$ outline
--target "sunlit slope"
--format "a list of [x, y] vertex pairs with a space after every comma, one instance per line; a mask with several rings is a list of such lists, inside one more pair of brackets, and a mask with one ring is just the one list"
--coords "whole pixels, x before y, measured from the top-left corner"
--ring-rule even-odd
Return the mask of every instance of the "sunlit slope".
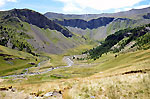
[[38, 58], [28, 53], [20, 51], [14, 50], [11, 49], [0, 45], [0, 69], [1, 67], [0, 72], [0, 76], [8, 75], [13, 74], [15, 74], [23, 72], [23, 71], [25, 68], [33, 66], [34, 65], [29, 64], [32, 63], [33, 63], [37, 64], [38, 60]]
[[1, 21], [0, 30], [0, 37], [1, 37], [0, 41], [0, 45], [2, 45], [11, 48], [15, 49], [14, 48], [19, 50], [28, 52], [33, 54], [43, 52], [56, 54], [60, 54], [66, 51], [67, 49], [76, 47], [77, 46], [85, 43], [85, 39], [80, 36], [73, 33], [66, 28], [50, 20], [41, 14], [32, 10], [26, 9], [12, 9], [14, 10], [5, 11], [1, 11], [0, 14], [0, 23]]
[[[139, 51], [131, 52], [123, 54], [119, 54], [118, 57], [115, 57], [115, 54], [109, 53], [106, 56], [105, 54], [94, 62], [91, 61], [89, 64], [85, 64], [85, 61], [81, 61], [80, 60], [79, 65], [74, 65], [71, 67], [54, 70], [46, 74], [39, 75], [33, 76], [27, 76], [27, 79], [17, 80], [13, 81], [15, 80], [10, 79], [3, 85], [8, 86], [10, 86], [13, 82], [13, 86], [17, 88], [17, 89], [21, 91], [24, 90], [27, 94], [31, 93], [35, 93], [40, 95], [41, 96], [49, 92], [57, 91], [61, 91], [64, 98], [75, 99], [80, 97], [82, 99], [94, 97], [98, 99], [101, 97], [106, 98], [114, 98], [114, 99], [123, 97], [126, 98], [134, 98], [136, 97], [141, 98], [148, 99], [149, 95], [149, 89], [148, 85], [150, 84], [149, 80], [150, 78], [149, 74], [150, 68], [149, 66], [150, 62], [150, 50], [141, 50]], [[18, 82], [22, 84], [18, 86]], [[54, 98], [53, 96], [50, 98]]]

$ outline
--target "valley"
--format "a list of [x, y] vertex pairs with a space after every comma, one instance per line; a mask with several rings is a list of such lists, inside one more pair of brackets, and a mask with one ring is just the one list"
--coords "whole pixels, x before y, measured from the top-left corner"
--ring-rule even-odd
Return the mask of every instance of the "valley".
[[[137, 97], [149, 98], [149, 90], [143, 89], [146, 88], [148, 89], [148, 85], [146, 86], [145, 84], [149, 84], [149, 74], [150, 70], [149, 66], [150, 62], [149, 57], [150, 50], [145, 50], [147, 51], [142, 50], [144, 51], [138, 51], [132, 52], [125, 54], [121, 54], [116, 58], [115, 59], [115, 54], [110, 53], [106, 55], [104, 55], [99, 59], [95, 61], [88, 63], [88, 64], [83, 61], [76, 62], [70, 67], [65, 67], [57, 69], [55, 69], [52, 71], [43, 74], [35, 75], [29, 76], [31, 75], [26, 75], [26, 76], [22, 78], [18, 77], [18, 78], [15, 77], [3, 78], [4, 80], [1, 84], [5, 87], [13, 86], [16, 90], [17, 91], [11, 93], [17, 95], [16, 98], [18, 98], [24, 94], [25, 94], [25, 97], [38, 97], [30, 94], [32, 93], [39, 94], [38, 98], [39, 97], [43, 97], [46, 93], [51, 92], [57, 91], [57, 92], [61, 91], [63, 96], [63, 98], [72, 97], [76, 97], [89, 98], [93, 96], [97, 98], [101, 97], [101, 94], [104, 98], [109, 97], [107, 98], [117, 97], [121, 95], [119, 94], [124, 94], [126, 98]], [[116, 90], [117, 86], [121, 88], [115, 95], [117, 96], [112, 96], [110, 92], [109, 92], [112, 87], [115, 88], [111, 90]], [[52, 98], [60, 98], [60, 97], [59, 93], [58, 95], [50, 96]], [[137, 94], [134, 92], [140, 92], [144, 90], [144, 96], [142, 94]], [[133, 84], [138, 84], [138, 86], [136, 85], [136, 89], [133, 86], [131, 90], [132, 83]], [[103, 93], [100, 91], [104, 91], [107, 93], [106, 96], [103, 96]], [[104, 89], [100, 90], [95, 87], [100, 86], [97, 88], [103, 88], [104, 86]], [[130, 71], [143, 71], [141, 72], [131, 72], [130, 74]], [[130, 86], [128, 89], [123, 89], [126, 88], [126, 85]], [[23, 93], [19, 94], [19, 92], [23, 92], [22, 91], [26, 93]], [[130, 93], [127, 92], [130, 90]], [[115, 83], [115, 85], [113, 84], [111, 83]], [[138, 79], [138, 82], [134, 82], [137, 81]], [[107, 86], [110, 85], [112, 86]], [[128, 95], [130, 94], [131, 96]]]
[[150, 7], [142, 9], [134, 9], [127, 11], [117, 13], [113, 13], [78, 15], [73, 15], [54, 13], [48, 12], [44, 14], [28, 9], [14, 9], [6, 11], [0, 11], [0, 99], [122, 99], [150, 99], [150, 23], [149, 12], [150, 14]]

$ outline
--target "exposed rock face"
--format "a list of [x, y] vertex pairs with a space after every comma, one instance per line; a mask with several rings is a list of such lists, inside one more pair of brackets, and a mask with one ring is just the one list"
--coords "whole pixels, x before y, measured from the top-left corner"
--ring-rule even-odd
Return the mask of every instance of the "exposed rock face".
[[93, 19], [89, 21], [87, 21], [80, 19], [65, 19], [61, 21], [56, 19], [57, 20], [53, 20], [56, 22], [64, 26], [77, 27], [78, 28], [85, 29], [90, 28], [88, 29], [93, 29], [103, 26], [105, 26], [114, 20], [114, 18], [110, 17], [101, 17], [97, 19]]
[[48, 28], [52, 30], [56, 30], [60, 32], [65, 36], [68, 37], [72, 37], [73, 34], [68, 30], [66, 28], [59, 25], [53, 21], [49, 20], [48, 18], [41, 14], [37, 12], [31, 10], [25, 9], [14, 9], [10, 11], [10, 14], [5, 17], [5, 19], [13, 16], [16, 17], [17, 17], [22, 21], [26, 22], [30, 24], [35, 25], [41, 28], [46, 28], [44, 29]]
[[112, 34], [116, 31], [130, 27], [132, 27], [134, 24], [139, 23], [135, 20], [126, 18], [119, 18], [105, 17], [101, 17], [97, 19], [93, 19], [89, 21], [87, 21], [80, 19], [65, 19], [61, 21], [56, 19], [55, 22], [57, 22], [62, 25], [66, 27], [68, 30], [80, 35], [81, 35], [87, 39], [88, 38], [96, 40], [104, 39], [106, 37], [110, 34]]
[[97, 28], [103, 26], [105, 26], [114, 20], [114, 18], [108, 17], [102, 17], [97, 19], [93, 19], [89, 21], [88, 22], [88, 26], [89, 24], [88, 28], [91, 29]]
[[76, 27], [84, 29], [86, 29], [88, 25], [86, 21], [81, 19], [71, 19], [67, 20], [65, 19], [62, 21], [60, 21], [56, 19], [57, 20], [53, 20], [56, 22], [64, 26]]
[[60, 54], [66, 51], [67, 49], [72, 48], [85, 43], [85, 40], [80, 37], [76, 37], [78, 36], [72, 34], [67, 28], [51, 20], [39, 13], [28, 9], [12, 9], [14, 10], [4, 11], [0, 11], [0, 24], [1, 22], [0, 31], [1, 29], [2, 33], [0, 33], [0, 45], [1, 45], [18, 50], [23, 51], [30, 52], [28, 53], [34, 52], [39, 53], [43, 52], [55, 54]]

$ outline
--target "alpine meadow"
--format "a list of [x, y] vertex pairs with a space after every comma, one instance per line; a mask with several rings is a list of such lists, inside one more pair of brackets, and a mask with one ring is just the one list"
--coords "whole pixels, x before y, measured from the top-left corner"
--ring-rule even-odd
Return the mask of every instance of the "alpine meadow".
[[[101, 0], [102, 4], [97, 4], [94, 2], [101, 3], [97, 0], [80, 0], [82, 1], [74, 0], [52, 0], [48, 1], [37, 0], [37, 2], [30, 0], [25, 1], [23, 0], [0, 0], [0, 99], [150, 99], [150, 7], [142, 5], [150, 1], [144, 0], [136, 0], [128, 3], [123, 0], [122, 3], [115, 4], [117, 0], [113, 3], [109, 0], [111, 4], [106, 5], [106, 3]], [[134, 9], [123, 10], [123, 7], [130, 7]], [[141, 4], [144, 8], [133, 7]], [[117, 13], [114, 9], [119, 10]]]

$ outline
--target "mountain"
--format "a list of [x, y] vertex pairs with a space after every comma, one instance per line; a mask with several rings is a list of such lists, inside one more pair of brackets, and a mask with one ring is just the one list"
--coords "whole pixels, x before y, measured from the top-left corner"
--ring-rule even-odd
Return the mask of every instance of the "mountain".
[[44, 28], [46, 29], [48, 28], [52, 30], [56, 30], [60, 32], [65, 36], [67, 37], [71, 37], [72, 36], [71, 32], [66, 29], [65, 29], [59, 25], [52, 21], [48, 19], [44, 16], [39, 13], [28, 9], [24, 9], [20, 10], [21, 9], [15, 9], [11, 10], [7, 12], [1, 12], [1, 16], [2, 15], [4, 14], [5, 15], [1, 17], [4, 19], [19, 18], [21, 21], [26, 22], [30, 24], [35, 25], [40, 28]]
[[146, 7], [148, 8], [138, 9], [132, 9], [128, 11], [119, 12], [117, 13], [109, 13], [95, 14], [83, 14], [79, 15], [73, 14], [64, 14], [58, 13], [48, 12], [44, 14], [45, 16], [51, 19], [63, 19], [61, 20], [66, 19], [78, 19], [89, 20], [101, 17], [118, 17], [116, 18], [121, 17], [131, 18], [131, 16], [134, 17], [136, 17], [142, 14], [149, 13], [150, 13], [150, 7]]
[[32, 10], [26, 9], [12, 9], [14, 10], [5, 11], [1, 11], [0, 14], [0, 22], [1, 30], [0, 35], [1, 39], [0, 40], [2, 45], [15, 49], [28, 51], [29, 52], [38, 52], [55, 53], [55, 54], [64, 52], [67, 49], [72, 48], [83, 43], [84, 43], [84, 39], [75, 35], [66, 28], [57, 23], [53, 21], [48, 19], [48, 18], [41, 14]]
[[96, 14], [92, 14], [74, 15], [52, 13], [50, 12], [43, 14], [50, 19], [51, 19], [55, 22], [64, 26], [69, 30], [88, 39], [98, 40], [102, 40], [108, 36], [108, 35], [112, 34], [121, 29], [124, 29], [130, 27], [134, 27], [139, 26], [144, 24], [148, 24], [150, 21], [150, 20], [148, 17], [148, 13], [150, 13], [150, 7], [142, 9], [134, 9], [127, 11], [115, 13], [110, 13]]
[[23, 99], [62, 99], [88, 99], [92, 98], [99, 99], [103, 98], [106, 99], [136, 99], [134, 98], [143, 99], [150, 99], [150, 49], [150, 13], [145, 9], [133, 10], [117, 13], [113, 16], [112, 14], [99, 17], [96, 17], [96, 15], [90, 16], [88, 20], [81, 18], [75, 15], [67, 16], [69, 18], [59, 19], [54, 17], [66, 17], [65, 15], [53, 14], [50, 19], [39, 13], [28, 9], [15, 9], [7, 11], [0, 11], [0, 97], [6, 99]]
[[118, 31], [113, 34], [109, 35], [105, 40], [105, 41], [101, 43], [102, 44], [90, 50], [85, 52], [85, 53], [89, 53], [90, 57], [91, 58], [95, 60], [100, 57], [102, 56], [102, 54], [106, 53], [106, 54], [111, 51], [112, 52], [114, 53], [119, 52], [124, 53], [130, 51], [135, 51], [140, 49], [145, 50], [150, 48], [150, 24], [148, 24], [134, 28], [128, 28], [121, 30]]
[[89, 21], [87, 21], [79, 19], [70, 19], [68, 20], [64, 19], [63, 21], [59, 20], [56, 20], [54, 21], [64, 26], [67, 26], [80, 28], [86, 30], [84, 29], [90, 28], [88, 29], [93, 29], [103, 26], [105, 26], [114, 20], [114, 18], [108, 17], [100, 17], [102, 18], [94, 19], [93, 19]]
[[[0, 22], [1, 30], [0, 28], [1, 34], [1, 42], [0, 44], [4, 46], [22, 51], [26, 51], [33, 54], [35, 52], [39, 52], [37, 53], [44, 52], [48, 53], [59, 54], [65, 52], [66, 50], [77, 46], [83, 44], [90, 42], [88, 41], [93, 41], [95, 42], [96, 40], [100, 41], [105, 39], [108, 35], [112, 34], [121, 29], [125, 29], [130, 27], [133, 28], [141, 25], [150, 23], [149, 14], [149, 10], [150, 8], [147, 8], [143, 9], [135, 9], [128, 11], [110, 14], [99, 14], [77, 15], [68, 15], [53, 13], [47, 13], [43, 15], [39, 13], [32, 10], [26, 9], [14, 9], [7, 11], [0, 11]], [[129, 16], [123, 16], [127, 14]], [[49, 19], [47, 17], [50, 15]]]

